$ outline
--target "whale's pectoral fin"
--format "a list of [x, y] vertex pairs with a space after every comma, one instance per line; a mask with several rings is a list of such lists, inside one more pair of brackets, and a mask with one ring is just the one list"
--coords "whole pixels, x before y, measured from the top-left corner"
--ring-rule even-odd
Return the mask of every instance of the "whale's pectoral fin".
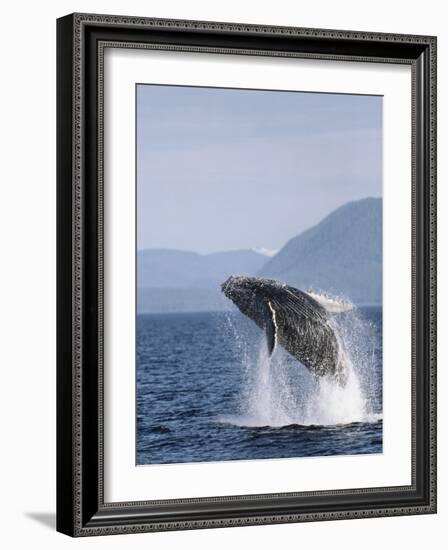
[[316, 293], [309, 290], [307, 294], [326, 310], [327, 313], [333, 314], [337, 314], [347, 312], [353, 310], [353, 304], [345, 301], [334, 298], [331, 298], [324, 295], [320, 295]]
[[275, 315], [275, 311], [270, 302], [268, 302], [269, 309], [267, 313], [266, 319], [265, 332], [266, 332], [267, 344], [269, 355], [272, 355], [273, 351], [274, 351], [277, 339], [277, 328]]
[[275, 334], [276, 330], [275, 329], [275, 325], [270, 317], [269, 319], [268, 317], [266, 324], [266, 329], [265, 327], [266, 332], [267, 344], [269, 355], [273, 355], [272, 354], [275, 348], [275, 343], [276, 339]]

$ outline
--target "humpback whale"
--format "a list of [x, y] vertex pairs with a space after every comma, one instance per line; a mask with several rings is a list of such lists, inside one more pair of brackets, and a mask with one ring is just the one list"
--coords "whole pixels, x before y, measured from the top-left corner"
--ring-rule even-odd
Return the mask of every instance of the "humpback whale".
[[315, 378], [330, 376], [340, 384], [345, 385], [347, 373], [347, 359], [342, 343], [331, 322], [331, 314], [351, 309], [351, 305], [320, 296], [310, 291], [306, 292], [274, 280], [242, 276], [231, 276], [221, 286], [223, 293], [238, 307], [241, 312], [255, 322], [266, 334], [268, 350], [270, 355], [279, 344], [291, 355], [307, 368]]

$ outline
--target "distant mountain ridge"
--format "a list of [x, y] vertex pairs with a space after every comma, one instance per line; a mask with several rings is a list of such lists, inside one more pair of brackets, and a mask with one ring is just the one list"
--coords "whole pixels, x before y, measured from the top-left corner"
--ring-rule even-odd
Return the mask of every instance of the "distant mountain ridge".
[[334, 211], [316, 225], [288, 241], [281, 250], [262, 267], [257, 274], [261, 277], [278, 279], [298, 288], [312, 287], [317, 290], [323, 290], [336, 295], [341, 295], [359, 304], [380, 304], [382, 300], [382, 198], [368, 198], [348, 203]]
[[194, 252], [164, 249], [149, 249], [138, 252], [137, 260], [138, 312], [150, 312], [154, 313], [222, 310], [231, 309], [231, 304], [221, 293], [220, 284], [235, 272], [246, 275], [253, 275], [260, 269], [267, 259], [264, 255], [252, 250], [241, 250], [213, 253], [204, 255]]
[[222, 281], [235, 272], [246, 275], [254, 274], [261, 268], [266, 261], [267, 257], [252, 250], [241, 250], [202, 254], [187, 251], [164, 249], [146, 249], [138, 252], [137, 265], [137, 280], [139, 288], [216, 288]]
[[253, 275], [276, 279], [302, 289], [311, 288], [344, 297], [358, 304], [382, 304], [382, 198], [368, 198], [345, 204], [328, 215], [322, 221], [290, 240], [273, 256], [269, 257], [252, 250], [229, 251], [203, 255], [193, 252], [163, 249], [139, 250], [137, 260], [138, 312], [207, 311], [229, 309], [232, 304], [222, 296], [220, 285], [229, 275]]

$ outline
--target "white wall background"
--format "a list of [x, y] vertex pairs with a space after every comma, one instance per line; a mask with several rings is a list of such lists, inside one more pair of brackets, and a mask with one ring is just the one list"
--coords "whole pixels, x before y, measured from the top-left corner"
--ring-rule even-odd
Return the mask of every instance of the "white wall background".
[[[2, 9], [1, 53], [0, 120], [2, 160], [0, 164], [1, 175], [0, 230], [2, 261], [0, 292], [1, 375], [0, 400], [1, 437], [0, 498], [2, 531], [1, 538], [3, 548], [64, 548], [74, 545], [86, 548], [117, 548], [124, 544], [129, 548], [241, 548], [248, 547], [269, 548], [281, 545], [319, 548], [334, 547], [371, 549], [386, 548], [399, 544], [401, 548], [441, 547], [448, 519], [448, 451], [447, 444], [448, 400], [442, 398], [448, 387], [446, 332], [448, 325], [443, 319], [446, 304], [448, 214], [443, 217], [448, 202], [446, 181], [448, 176], [447, 150], [448, 72], [447, 66], [448, 40], [443, 0], [407, 1], [376, 0], [373, 4], [351, 0], [317, 0], [313, 3], [281, 0], [275, 2], [230, 0], [215, 3], [205, 0], [139, 0], [77, 0], [53, 2], [8, 2]], [[423, 516], [167, 533], [74, 540], [54, 532], [55, 490], [55, 54], [55, 18], [75, 11], [210, 20], [439, 35], [439, 214], [439, 299], [439, 513], [435, 516]]]

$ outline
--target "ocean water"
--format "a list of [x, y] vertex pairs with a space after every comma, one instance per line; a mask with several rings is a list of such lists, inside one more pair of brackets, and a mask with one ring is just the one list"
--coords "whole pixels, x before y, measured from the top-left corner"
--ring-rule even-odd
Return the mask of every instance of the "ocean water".
[[350, 361], [348, 382], [343, 389], [330, 380], [315, 381], [305, 368], [279, 346], [269, 359], [266, 349], [265, 338], [255, 324], [238, 312], [227, 313], [223, 312], [139, 315], [137, 319], [137, 425], [136, 464], [154, 464], [253, 459], [382, 453], [382, 310], [378, 307], [365, 307], [334, 317], [335, 327], [341, 338]]

